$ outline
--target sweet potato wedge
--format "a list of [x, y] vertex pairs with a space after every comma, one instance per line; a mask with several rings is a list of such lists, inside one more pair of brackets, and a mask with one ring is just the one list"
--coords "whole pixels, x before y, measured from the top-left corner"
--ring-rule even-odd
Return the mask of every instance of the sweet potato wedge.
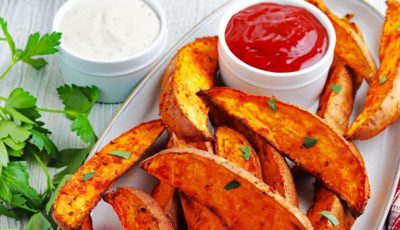
[[[335, 229], [344, 230], [349, 230], [354, 223], [354, 219], [349, 211], [342, 204], [339, 198], [333, 193], [327, 189], [323, 186], [317, 188], [314, 199], [314, 204], [310, 210], [308, 211], [307, 215], [311, 222], [315, 230]], [[335, 216], [339, 223], [337, 226], [334, 226], [327, 218], [320, 214], [321, 211], [328, 211], [334, 216]]]
[[[178, 216], [179, 218], [178, 208], [179, 198], [177, 190], [174, 186], [169, 184], [166, 182], [161, 181], [157, 184], [156, 184], [152, 191], [152, 196], [158, 203], [164, 212], [174, 225], [174, 226], [178, 230], [179, 224]], [[169, 133], [169, 139], [167, 144], [167, 148], [191, 148], [191, 147], [206, 151], [210, 151], [213, 152], [211, 142], [187, 142], [177, 137], [174, 133]]]
[[353, 79], [349, 70], [346, 66], [345, 62], [338, 58], [335, 58], [330, 70], [328, 78], [320, 98], [319, 105], [317, 112], [317, 115], [323, 119], [334, 129], [340, 134], [343, 135], [346, 133], [348, 126], [350, 116], [352, 112], [353, 108], [355, 93], [355, 88], [356, 84]]
[[167, 149], [142, 162], [141, 166], [144, 170], [162, 180], [174, 185], [187, 195], [188, 197], [202, 205], [207, 207], [214, 213], [231, 229], [312, 229], [310, 222], [300, 210], [289, 203], [281, 196], [271, 191], [268, 185], [267, 185], [247, 171], [225, 159], [193, 148], [186, 149]]
[[210, 103], [212, 116], [222, 118], [218, 120], [227, 120], [254, 133], [260, 138], [266, 141], [277, 150], [302, 168], [322, 181], [329, 188], [340, 196], [357, 215], [362, 213], [369, 197], [369, 182], [364, 165], [352, 150], [348, 142], [317, 116], [296, 106], [290, 105], [269, 97], [253, 96], [231, 88], [215, 88], [207, 91], [202, 91], [198, 94]]
[[83, 223], [80, 228], [80, 230], [93, 230], [92, 221], [92, 217], [91, 219], [90, 213], [85, 219]]
[[376, 73], [376, 66], [369, 51], [368, 47], [364, 40], [357, 33], [352, 26], [349, 26], [348, 22], [340, 18], [333, 13], [329, 9], [322, 0], [306, 0], [319, 8], [326, 14], [331, 21], [335, 29], [337, 42], [336, 41], [335, 54], [336, 55], [341, 58], [351, 67], [359, 74], [365, 78], [369, 83]]
[[175, 133], [179, 137], [188, 141], [206, 141], [212, 139], [210, 131], [207, 124], [209, 107], [196, 94], [199, 90], [212, 88], [214, 84], [214, 76], [217, 70], [218, 63], [217, 42], [217, 37], [206, 37], [197, 39], [193, 42], [186, 45], [180, 49], [167, 68], [163, 76], [162, 83], [159, 108], [161, 118], [168, 127], [170, 131]]
[[[61, 189], [53, 207], [53, 220], [63, 229], [78, 229], [84, 220], [101, 198], [101, 196], [110, 186], [115, 180], [135, 164], [145, 152], [157, 139], [161, 135], [165, 128], [160, 120], [155, 120], [149, 122], [143, 123], [124, 133], [104, 147], [101, 151], [97, 153], [80, 167], [77, 171], [65, 184]], [[131, 154], [127, 159], [110, 154], [112, 151], [119, 151], [128, 152]]]
[[397, 13], [400, 7], [400, 1], [390, 1], [388, 4], [388, 10], [386, 20], [384, 25], [385, 31], [383, 35], [385, 38], [382, 43], [385, 51], [380, 68], [376, 76], [370, 85], [364, 104], [364, 108], [350, 127], [346, 135], [348, 138], [364, 140], [369, 139], [375, 136], [397, 120], [400, 116], [400, 51], [400, 34], [397, 27], [390, 25], [396, 21], [399, 22], [399, 16]]
[[[250, 144], [245, 137], [241, 134], [225, 126], [221, 126], [216, 129], [215, 136], [215, 151], [216, 155], [224, 158], [241, 167], [251, 173], [258, 178], [262, 180], [262, 175], [260, 161], [257, 154], [253, 149]], [[251, 153], [248, 159], [245, 159], [243, 150], [240, 148], [248, 148]]]
[[379, 56], [380, 60], [382, 61], [388, 47], [388, 44], [392, 42], [398, 37], [400, 21], [400, 2], [397, 0], [387, 0], [386, 2], [387, 6], [387, 10], [385, 23], [383, 29], [383, 33], [381, 37], [381, 41], [380, 45]]
[[170, 221], [165, 215], [160, 207], [155, 200], [154, 200], [147, 194], [139, 189], [135, 189], [126, 187], [119, 187], [116, 191], [107, 193], [103, 196], [104, 201], [110, 204], [116, 212], [122, 224], [122, 228], [125, 230], [141, 230], [146, 229], [173, 230], [174, 228]]

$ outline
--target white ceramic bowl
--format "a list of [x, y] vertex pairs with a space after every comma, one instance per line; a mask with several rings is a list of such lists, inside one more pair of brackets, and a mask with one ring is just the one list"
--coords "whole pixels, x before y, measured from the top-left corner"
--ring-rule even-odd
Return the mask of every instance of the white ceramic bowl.
[[[160, 59], [165, 49], [167, 42], [167, 24], [165, 14], [160, 5], [154, 0], [144, 0], [157, 14], [161, 22], [159, 34], [153, 43], [147, 48], [141, 52], [130, 57], [118, 60], [102, 61], [104, 60], [96, 60], [83, 57], [69, 49], [62, 44], [60, 45], [59, 60], [59, 64], [64, 80], [68, 84], [75, 84], [85, 86], [95, 85], [100, 89], [101, 95], [98, 102], [109, 103], [116, 103], [124, 101], [131, 91], [156, 64]], [[78, 1], [83, 0], [69, 0], [59, 9], [55, 16], [53, 23], [53, 31], [59, 31], [60, 21], [68, 10]]]
[[[302, 0], [247, 0], [245, 1], [239, 1], [226, 11], [220, 22], [219, 30], [218, 34], [219, 38], [219, 62], [222, 78], [225, 84], [230, 87], [237, 88], [252, 94], [268, 96], [274, 96], [281, 100], [308, 108], [314, 104], [319, 97], [325, 84], [328, 73], [334, 57], [334, 49], [336, 42], [336, 35], [333, 26], [327, 16], [316, 7]], [[241, 10], [248, 7], [263, 2], [270, 2], [282, 4], [298, 6], [306, 9], [316, 17], [327, 30], [329, 42], [328, 48], [324, 56], [318, 62], [311, 66], [301, 70], [292, 72], [284, 73], [271, 72], [259, 69], [251, 66], [242, 61], [234, 55], [227, 45], [225, 38], [226, 27], [232, 16]]]

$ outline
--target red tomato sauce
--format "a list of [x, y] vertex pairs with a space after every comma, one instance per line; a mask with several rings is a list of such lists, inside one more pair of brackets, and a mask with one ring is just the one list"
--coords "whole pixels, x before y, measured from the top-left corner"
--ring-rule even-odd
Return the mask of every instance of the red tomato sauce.
[[329, 44], [327, 31], [316, 17], [305, 9], [296, 6], [275, 4], [276, 3], [260, 3], [244, 9], [233, 15], [228, 24], [225, 33], [225, 39], [229, 48], [239, 59], [248, 64], [259, 69], [274, 72], [291, 72], [304, 69], [314, 64], [320, 60], [326, 52]]

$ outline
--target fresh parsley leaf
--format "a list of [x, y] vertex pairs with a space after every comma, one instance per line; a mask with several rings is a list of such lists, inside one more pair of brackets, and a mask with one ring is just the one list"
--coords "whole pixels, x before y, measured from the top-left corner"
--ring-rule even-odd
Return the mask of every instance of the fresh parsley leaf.
[[77, 134], [81, 139], [83, 142], [88, 143], [93, 143], [95, 142], [97, 138], [91, 125], [86, 115], [79, 114], [73, 121], [71, 128], [72, 131], [77, 133]]
[[251, 155], [252, 150], [251, 149], [250, 147], [241, 145], [240, 148], [243, 153], [242, 157], [246, 160], [249, 160]]
[[91, 179], [95, 174], [95, 171], [90, 171], [92, 172], [89, 172], [83, 175], [82, 179], [83, 181], [87, 181]]
[[380, 85], [384, 84], [387, 80], [387, 79], [386, 75], [381, 75], [379, 79], [379, 85]]
[[226, 190], [229, 190], [237, 188], [241, 185], [240, 182], [237, 181], [237, 180], [233, 180], [231, 181], [224, 186], [225, 191]]
[[47, 203], [45, 207], [45, 210], [47, 215], [49, 214], [52, 207], [57, 197], [60, 190], [66, 182], [72, 175], [73, 174], [67, 174], [61, 179], [55, 190], [51, 195], [48, 202]]
[[14, 55], [15, 51], [15, 43], [11, 36], [9, 32], [8, 33], [7, 23], [1, 16], [0, 19], [0, 26], [6, 40], [8, 44], [12, 55]]
[[113, 151], [112, 151], [108, 154], [120, 157], [126, 159], [130, 158], [131, 154], [132, 153], [128, 152], [115, 150]]
[[31, 132], [32, 135], [30, 143], [34, 144], [41, 152], [44, 148], [49, 155], [54, 154], [58, 153], [58, 152], [57, 148], [53, 142], [47, 135], [42, 133], [35, 129], [32, 129]]
[[27, 225], [26, 226], [25, 230], [34, 230], [38, 229], [45, 230], [51, 230], [53, 229], [50, 223], [42, 214], [43, 213], [38, 212], [31, 217]]
[[55, 157], [51, 159], [48, 165], [50, 167], [60, 168], [65, 167], [62, 171], [56, 174], [53, 179], [53, 183], [55, 184], [59, 184], [64, 176], [68, 175], [69, 174], [73, 174], [83, 163], [87, 157], [91, 150], [93, 146], [91, 144], [89, 147], [80, 149], [65, 149], [59, 152], [59, 154]]
[[[82, 87], [74, 85], [68, 86], [70, 85], [63, 85], [65, 86], [60, 86], [57, 90], [59, 96], [63, 103], [65, 107], [64, 111], [74, 111], [78, 113], [88, 114], [99, 97], [100, 96], [100, 92], [96, 86], [88, 87]], [[71, 115], [67, 117], [72, 120], [77, 118]]]
[[342, 86], [337, 84], [334, 84], [330, 85], [330, 89], [334, 92], [337, 93], [337, 94], [341, 92], [342, 88]]
[[[7, 202], [11, 205], [25, 209], [29, 211], [36, 211], [40, 209], [42, 203], [40, 195], [34, 188], [30, 186], [29, 181], [28, 163], [25, 161], [15, 161], [7, 163], [9, 164], [3, 170], [0, 179], [5, 187], [0, 190], [0, 198]], [[3, 197], [8, 194], [3, 192], [8, 189], [12, 193], [12, 198], [10, 202], [9, 197]]]
[[4, 215], [9, 217], [17, 219], [21, 219], [22, 215], [20, 215], [20, 213], [14, 208], [7, 208], [4, 204], [0, 203], [0, 215]]
[[25, 109], [31, 108], [35, 108], [36, 106], [37, 99], [28, 92], [26, 91], [21, 88], [15, 88], [10, 94], [6, 101], [6, 108]]
[[0, 165], [4, 167], [6, 167], [9, 161], [9, 158], [7, 149], [3, 141], [1, 139], [0, 142]]
[[59, 46], [61, 37], [61, 33], [55, 32], [49, 34], [47, 33], [40, 37], [39, 31], [35, 33], [30, 35], [27, 43], [19, 58], [21, 61], [26, 63], [32, 66], [37, 69], [43, 68], [47, 63], [43, 58], [34, 59], [33, 57], [37, 56], [53, 54], [58, 52], [57, 46]]
[[323, 216], [329, 220], [332, 224], [332, 225], [336, 227], [337, 226], [339, 225], [339, 222], [337, 218], [333, 214], [328, 211], [321, 211], [317, 213]]
[[304, 141], [303, 146], [306, 148], [310, 148], [317, 144], [317, 139], [315, 138], [306, 136], [305, 138], [304, 136]]
[[272, 110], [273, 112], [277, 112], [277, 107], [275, 101], [276, 100], [272, 97], [270, 98], [269, 98], [268, 102], [267, 102], [269, 106]]

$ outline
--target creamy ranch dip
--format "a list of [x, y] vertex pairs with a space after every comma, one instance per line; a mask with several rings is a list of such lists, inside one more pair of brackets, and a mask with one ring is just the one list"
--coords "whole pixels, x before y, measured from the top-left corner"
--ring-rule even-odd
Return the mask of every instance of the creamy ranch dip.
[[59, 31], [63, 33], [62, 42], [64, 47], [85, 58], [100, 60], [114, 60], [127, 58], [139, 53], [151, 45], [159, 34], [161, 25], [159, 17], [151, 7], [145, 2], [141, 0], [82, 0], [75, 3], [65, 14], [60, 21]]

